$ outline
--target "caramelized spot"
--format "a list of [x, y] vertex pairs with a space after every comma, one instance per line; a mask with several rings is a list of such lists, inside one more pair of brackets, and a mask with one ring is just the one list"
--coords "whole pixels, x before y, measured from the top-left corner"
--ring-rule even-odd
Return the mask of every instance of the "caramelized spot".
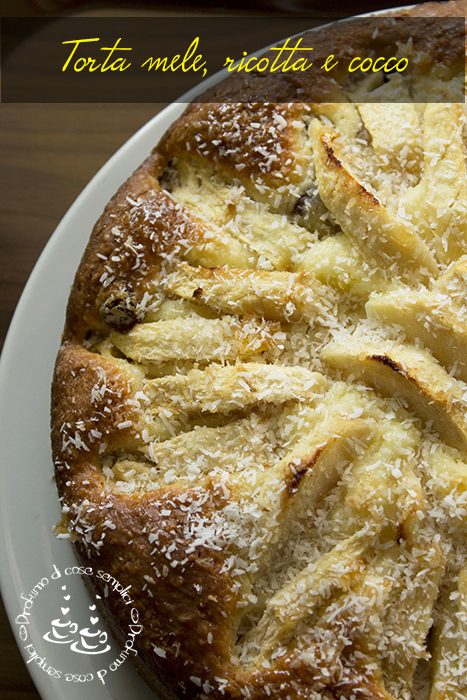
[[405, 373], [399, 365], [391, 358], [386, 355], [379, 355], [370, 355], [370, 359], [381, 363], [389, 367], [394, 371], [401, 374], [401, 375], [406, 376]]
[[318, 448], [313, 456], [308, 460], [302, 460], [297, 464], [293, 465], [289, 465], [290, 471], [289, 475], [286, 478], [286, 484], [287, 490], [290, 495], [294, 495], [297, 491], [301, 480], [308, 470], [312, 469], [323, 451], [327, 445], [323, 445]]

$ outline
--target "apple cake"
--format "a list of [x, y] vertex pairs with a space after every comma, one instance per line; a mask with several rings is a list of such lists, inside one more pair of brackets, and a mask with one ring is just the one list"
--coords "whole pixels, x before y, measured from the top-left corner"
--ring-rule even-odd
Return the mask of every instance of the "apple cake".
[[[135, 640], [139, 670], [161, 697], [225, 700], [390, 700], [467, 698], [467, 239], [466, 108], [461, 102], [420, 104], [407, 93], [406, 101], [319, 103], [213, 103], [190, 105], [142, 165], [114, 195], [94, 229], [73, 285], [53, 383], [52, 438], [56, 477], [63, 515], [57, 531], [72, 541], [79, 560], [102, 574], [87, 581], [101, 600], [109, 625], [123, 645], [131, 608], [122, 596], [108, 595], [107, 581], [114, 579], [128, 590], [142, 629]], [[464, 14], [465, 4], [447, 4], [441, 14]], [[436, 15], [440, 6], [427, 4], [422, 11]]]

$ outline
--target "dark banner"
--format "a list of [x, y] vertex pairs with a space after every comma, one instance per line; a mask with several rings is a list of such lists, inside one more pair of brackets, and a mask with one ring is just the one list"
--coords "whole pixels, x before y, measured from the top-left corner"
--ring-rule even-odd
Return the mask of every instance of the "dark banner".
[[1, 26], [2, 74], [1, 92], [2, 102], [36, 103], [99, 102], [168, 102], [189, 100], [203, 102], [404, 102], [464, 102], [465, 30], [464, 18], [378, 17], [344, 20], [319, 27], [310, 26], [317, 21], [309, 18], [253, 17], [70, 18], [3, 18]]

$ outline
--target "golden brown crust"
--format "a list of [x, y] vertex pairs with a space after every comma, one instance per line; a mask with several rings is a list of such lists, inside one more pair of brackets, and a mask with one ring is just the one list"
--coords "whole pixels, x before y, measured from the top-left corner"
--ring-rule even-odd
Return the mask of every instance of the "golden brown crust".
[[[285, 105], [267, 104], [225, 104], [195, 104], [188, 107], [183, 119], [175, 122], [162, 139], [158, 147], [167, 160], [187, 153], [218, 167], [232, 178], [238, 178], [247, 189], [254, 183], [260, 183], [267, 187], [276, 189], [282, 185], [284, 180], [294, 183], [300, 182], [300, 170], [304, 165], [297, 148], [297, 137], [290, 122], [303, 118], [304, 104]], [[282, 129], [281, 118], [289, 124]], [[274, 163], [274, 169], [267, 165], [271, 159]]]
[[[465, 486], [466, 403], [460, 370], [467, 336], [461, 323], [464, 267], [455, 265], [458, 250], [467, 252], [467, 233], [462, 226], [467, 208], [461, 109], [448, 108], [438, 119], [456, 122], [453, 153], [424, 153], [419, 139], [436, 148], [436, 118], [415, 105], [402, 112], [400, 141], [386, 130], [378, 112], [365, 112], [350, 104], [214, 104], [240, 88], [238, 78], [213, 90], [213, 104], [191, 105], [166, 133], [158, 147], [112, 198], [94, 229], [74, 282], [52, 388], [52, 448], [64, 523], [80, 561], [95, 572], [89, 583], [118, 639], [124, 644], [132, 610], [121, 595], [107, 595], [110, 581], [127, 588], [139, 618], [136, 662], [147, 681], [164, 697], [267, 700], [395, 699], [409, 697], [419, 660], [427, 657], [426, 641], [433, 619], [455, 619], [454, 639], [462, 638], [462, 585], [458, 610], [443, 605], [446, 571], [456, 587], [465, 543], [457, 534], [463, 511], [452, 513]], [[458, 209], [449, 205], [445, 228], [437, 234], [427, 201], [429, 167], [436, 169], [441, 180], [456, 167]], [[452, 645], [438, 623], [433, 635], [440, 650], [430, 671], [440, 687], [453, 687], [443, 658], [452, 658]], [[409, 13], [415, 16], [464, 16], [467, 1], [443, 5], [428, 3]], [[344, 57], [349, 41], [339, 44], [333, 27], [312, 40], [317, 55], [332, 45]], [[356, 51], [394, 39], [396, 31], [388, 22], [384, 38], [353, 37]], [[277, 99], [290, 99], [293, 80], [280, 78]], [[401, 382], [401, 404], [393, 400], [393, 383]], [[436, 344], [437, 332], [455, 341]], [[446, 33], [443, 53], [453, 37]]]
[[[215, 674], [225, 673], [230, 665], [227, 614], [234, 604], [228, 580], [221, 572], [223, 559], [209, 548], [199, 547], [187, 553], [190, 541], [180, 537], [187, 520], [186, 506], [200, 499], [200, 491], [169, 488], [135, 498], [113, 493], [102, 476], [99, 452], [106, 443], [113, 450], [138, 440], [137, 429], [140, 421], [129, 402], [134, 397], [137, 378], [115, 368], [113, 364], [79, 347], [67, 344], [60, 350], [53, 385], [52, 408], [52, 439], [58, 489], [64, 496], [63, 504], [70, 530], [79, 538], [75, 543], [75, 549], [81, 562], [102, 573], [103, 577], [93, 577], [93, 590], [105, 599], [105, 582], [114, 578], [125, 588], [130, 585], [132, 602], [139, 612], [139, 624], [143, 626], [138, 638], [138, 646], [144, 666], [158, 688], [158, 676], [178, 679], [188, 684], [189, 676], [201, 672], [207, 659]], [[130, 608], [121, 596], [115, 595], [109, 599], [104, 611], [117, 635], [122, 639], [122, 630], [131, 625]], [[206, 505], [196, 509], [200, 516], [214, 507], [222, 497], [214, 483], [210, 488], [211, 494]], [[167, 651], [163, 675], [153, 648], [154, 644]], [[155, 620], [151, 602], [157, 601], [161, 615]], [[207, 637], [210, 631], [216, 641], [208, 646]], [[157, 548], [150, 537], [150, 533], [157, 533]], [[119, 424], [131, 420], [131, 427], [119, 428]], [[201, 602], [195, 587], [203, 588], [203, 597]], [[184, 645], [178, 650], [176, 641], [185, 639]], [[170, 683], [164, 693], [170, 697]], [[200, 655], [200, 645], [207, 648]]]
[[[210, 550], [199, 549], [188, 554], [180, 536], [187, 519], [180, 507], [200, 495], [183, 492], [183, 502], [176, 490], [172, 490], [160, 495], [148, 495], [137, 500], [109, 495], [106, 501], [106, 512], [102, 512], [102, 499], [90, 500], [102, 513], [89, 521], [89, 527], [95, 526], [94, 537], [97, 541], [106, 532], [98, 557], [94, 556], [85, 545], [78, 543], [75, 547], [80, 560], [104, 573], [106, 578], [94, 579], [96, 590], [103, 598], [105, 594], [105, 580], [115, 579], [125, 588], [130, 585], [131, 606], [137, 608], [142, 629], [138, 636], [138, 648], [143, 666], [150, 673], [155, 686], [158, 678], [168, 679], [165, 684], [173, 693], [181, 681], [190, 687], [189, 676], [204, 676], [206, 666], [210, 666], [212, 675], [232, 674], [229, 651], [230, 647], [229, 633], [223, 612], [229, 612], [235, 604], [228, 584], [221, 572], [223, 560]], [[120, 596], [109, 596], [106, 608], [121, 636], [131, 623], [130, 609]], [[148, 542], [149, 532], [158, 532], [157, 548]], [[110, 529], [101, 529], [105, 515], [117, 527]], [[154, 645], [165, 651], [163, 663], [154, 651]], [[202, 587], [204, 595], [201, 602], [195, 587]], [[171, 548], [170, 563], [163, 552]], [[208, 644], [208, 636], [211, 632], [216, 642]], [[157, 605], [158, 615], [154, 616], [154, 605]], [[164, 571], [164, 576], [157, 575], [159, 571]]]
[[[77, 273], [68, 305], [66, 329], [71, 329], [79, 341], [83, 341], [83, 332], [93, 328], [102, 328], [102, 320], [99, 316], [95, 300], [109, 287], [102, 287], [102, 275], [109, 275], [105, 265], [113, 252], [120, 257], [119, 264], [121, 273], [120, 284], [129, 286], [142, 275], [135, 275], [134, 270], [138, 256], [135, 246], [124, 245], [130, 235], [139, 245], [145, 233], [141, 230], [144, 223], [134, 225], [130, 224], [132, 207], [128, 197], [133, 201], [142, 198], [150, 205], [155, 196], [154, 189], [158, 189], [157, 174], [164, 168], [159, 153], [153, 153], [123, 185], [109, 203], [94, 228], [88, 245]], [[151, 251], [146, 237], [144, 248], [144, 265], [150, 265], [156, 262], [151, 256]], [[117, 237], [112, 232], [117, 224], [123, 233]], [[144, 276], [140, 283], [144, 284]]]

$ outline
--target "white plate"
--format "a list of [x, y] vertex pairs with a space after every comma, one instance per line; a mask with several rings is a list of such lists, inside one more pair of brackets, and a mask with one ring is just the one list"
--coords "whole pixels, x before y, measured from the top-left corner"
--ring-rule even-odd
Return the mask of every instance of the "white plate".
[[[108, 700], [119, 698], [151, 700], [155, 697], [127, 660], [114, 672], [104, 676], [105, 685], [94, 676], [104, 665], [104, 656], [72, 655], [68, 645], [48, 643], [42, 639], [54, 620], [61, 616], [58, 607], [61, 595], [70, 594], [74, 613], [81, 620], [85, 620], [91, 600], [78, 575], [65, 577], [65, 568], [76, 564], [69, 541], [55, 539], [51, 529], [61, 516], [56, 489], [52, 478], [53, 470], [49, 435], [50, 389], [54, 363], [64, 322], [66, 304], [75, 273], [94, 223], [115, 191], [144, 159], [172, 122], [185, 109], [182, 103], [166, 108], [130, 139], [107, 163], [92, 180], [69, 210], [46, 246], [25, 288], [12, 321], [0, 361], [0, 440], [2, 461], [0, 472], [0, 582], [6, 609], [18, 644], [38, 691], [45, 700]], [[28, 636], [24, 642], [20, 638], [21, 625], [14, 620], [21, 614], [28, 598], [32, 601], [24, 627]], [[66, 671], [94, 675], [93, 681], [77, 682], [64, 680]], [[44, 666], [63, 671], [60, 678], [53, 677], [39, 666], [38, 659], [44, 659]], [[29, 595], [38, 582], [45, 577], [50, 581], [34, 596]], [[114, 642], [111, 651], [106, 654], [107, 664], [121, 652]], [[64, 574], [60, 580], [51, 578], [54, 564]], [[39, 655], [31, 659], [32, 645]], [[60, 584], [65, 580], [66, 592], [62, 593]]]

